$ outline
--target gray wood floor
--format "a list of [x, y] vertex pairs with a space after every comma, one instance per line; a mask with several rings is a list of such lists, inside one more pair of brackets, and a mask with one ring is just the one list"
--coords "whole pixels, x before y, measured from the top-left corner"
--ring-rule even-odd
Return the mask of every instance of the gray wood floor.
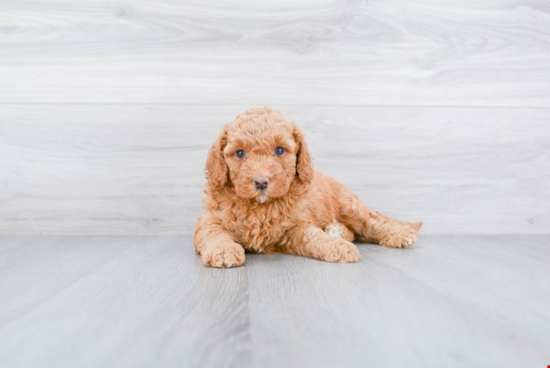
[[194, 254], [189, 236], [0, 236], [0, 367], [307, 367], [544, 367], [550, 363], [550, 290], [548, 263], [550, 256], [550, 236], [526, 236], [423, 236], [415, 247], [405, 250], [394, 250], [366, 244], [360, 246], [363, 257], [358, 264], [331, 264], [295, 256], [277, 255], [248, 255], [246, 265], [237, 269], [222, 270], [205, 268]]

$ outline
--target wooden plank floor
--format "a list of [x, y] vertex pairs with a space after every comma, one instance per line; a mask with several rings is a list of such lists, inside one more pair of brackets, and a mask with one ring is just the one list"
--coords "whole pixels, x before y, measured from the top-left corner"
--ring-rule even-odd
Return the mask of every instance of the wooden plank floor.
[[394, 250], [366, 244], [359, 247], [364, 258], [357, 264], [330, 264], [300, 257], [281, 255], [248, 255], [246, 265], [237, 269], [221, 270], [205, 268], [194, 253], [188, 236], [0, 236], [0, 367], [11, 367], [355, 367], [544, 367], [550, 363], [550, 285], [548, 281], [549, 235], [528, 236], [423, 236], [415, 247], [405, 250]]

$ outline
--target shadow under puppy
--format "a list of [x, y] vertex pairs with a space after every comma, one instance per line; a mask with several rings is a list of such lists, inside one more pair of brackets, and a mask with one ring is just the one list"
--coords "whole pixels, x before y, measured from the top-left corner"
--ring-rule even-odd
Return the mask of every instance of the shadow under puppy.
[[306, 256], [330, 262], [357, 262], [361, 254], [352, 242], [356, 235], [365, 237], [367, 241], [394, 248], [405, 248], [414, 244], [422, 224], [397, 221], [370, 209], [348, 188], [333, 179], [313, 170], [310, 155], [302, 134], [295, 123], [286, 121], [280, 112], [265, 107], [249, 110], [239, 116], [231, 123], [224, 126], [220, 135], [209, 151], [206, 166], [207, 182], [204, 203], [206, 213], [198, 218], [194, 240], [196, 252], [201, 255], [205, 265], [215, 267], [231, 267], [243, 265], [245, 258], [245, 250], [260, 253], [285, 253]]

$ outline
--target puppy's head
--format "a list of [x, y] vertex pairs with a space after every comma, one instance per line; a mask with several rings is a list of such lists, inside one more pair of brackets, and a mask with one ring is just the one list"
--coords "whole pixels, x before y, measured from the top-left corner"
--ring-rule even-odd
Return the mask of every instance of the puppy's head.
[[311, 159], [305, 142], [301, 133], [293, 122], [287, 122], [279, 112], [267, 108], [251, 109], [240, 115], [231, 123], [224, 126], [219, 137], [212, 147], [207, 158], [206, 171], [207, 184], [211, 190], [218, 190], [227, 186], [232, 186], [237, 196], [247, 199], [254, 199], [261, 204], [286, 195], [293, 185], [306, 185], [310, 183], [313, 177], [313, 170], [311, 164]]

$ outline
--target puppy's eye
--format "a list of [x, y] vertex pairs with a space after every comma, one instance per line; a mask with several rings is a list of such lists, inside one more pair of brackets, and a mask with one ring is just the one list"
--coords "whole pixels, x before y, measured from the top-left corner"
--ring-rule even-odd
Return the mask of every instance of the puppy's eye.
[[237, 150], [235, 154], [237, 158], [244, 158], [245, 156], [245, 151], [243, 150]]
[[283, 155], [285, 151], [286, 150], [282, 147], [277, 147], [275, 150], [275, 154], [279, 156]]

